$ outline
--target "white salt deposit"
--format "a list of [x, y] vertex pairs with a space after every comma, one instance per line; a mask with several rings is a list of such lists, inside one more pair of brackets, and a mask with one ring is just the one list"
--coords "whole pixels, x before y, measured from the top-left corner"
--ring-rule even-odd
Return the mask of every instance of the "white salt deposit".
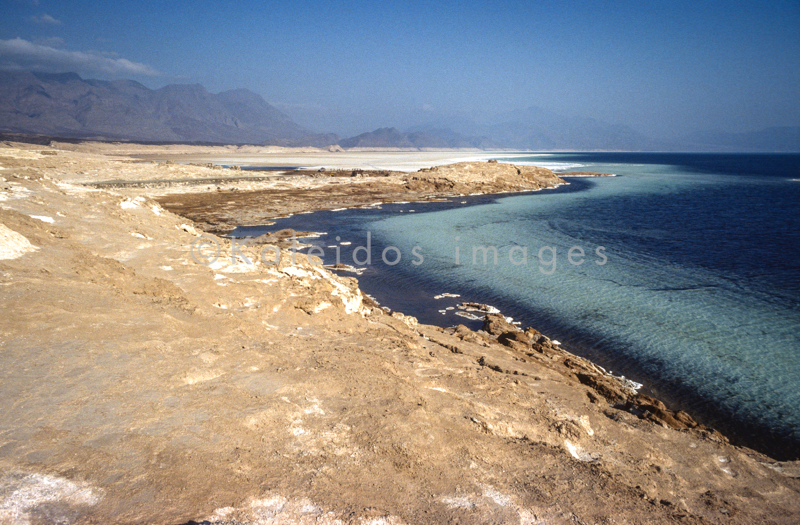
[[28, 253], [38, 250], [38, 248], [34, 246], [22, 235], [8, 228], [4, 225], [0, 223], [0, 260], [9, 260], [18, 258]]

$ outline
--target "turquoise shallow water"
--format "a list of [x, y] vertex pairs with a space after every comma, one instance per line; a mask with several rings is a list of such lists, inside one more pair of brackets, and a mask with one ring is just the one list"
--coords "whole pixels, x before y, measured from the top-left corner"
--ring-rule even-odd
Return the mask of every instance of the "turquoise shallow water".
[[[465, 299], [491, 303], [524, 324], [534, 326], [603, 365], [646, 385], [648, 390], [689, 411], [741, 442], [781, 457], [800, 456], [800, 260], [800, 180], [800, 156], [563, 154], [512, 159], [550, 167], [614, 173], [619, 177], [596, 179], [571, 179], [568, 187], [526, 194], [446, 205], [422, 204], [388, 207], [381, 210], [316, 214], [316, 226], [305, 219], [295, 225], [329, 231], [321, 245], [334, 245], [334, 234], [364, 245], [366, 230], [372, 234], [373, 264], [361, 279], [362, 287], [393, 308], [445, 325], [464, 321], [448, 312], [442, 316], [437, 310], [458, 300], [433, 301], [432, 295], [444, 292], [460, 293]], [[395, 267], [380, 263], [380, 252], [387, 246], [395, 246], [403, 256]], [[480, 249], [473, 262], [473, 247], [496, 247], [499, 259], [495, 266], [490, 248], [485, 265]], [[420, 265], [412, 253], [415, 246], [425, 259]]]

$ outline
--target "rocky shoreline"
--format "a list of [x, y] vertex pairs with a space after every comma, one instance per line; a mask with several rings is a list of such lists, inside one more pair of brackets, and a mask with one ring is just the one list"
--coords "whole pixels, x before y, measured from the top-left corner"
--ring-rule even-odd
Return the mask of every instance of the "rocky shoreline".
[[382, 203], [428, 201], [470, 195], [535, 191], [554, 187], [567, 183], [549, 169], [490, 162], [465, 162], [423, 169], [411, 173], [386, 170], [353, 169], [343, 170], [295, 170], [286, 174], [286, 178], [268, 188], [258, 189], [235, 188], [235, 195], [225, 191], [171, 194], [155, 198], [164, 208], [191, 219], [204, 230], [215, 233], [225, 233], [239, 226], [256, 226], [270, 224], [273, 219], [304, 212], [359, 207], [369, 207]]
[[[308, 210], [504, 191], [532, 191], [564, 182], [548, 170], [479, 162], [382, 175], [365, 171], [346, 177], [308, 173], [270, 180], [236, 180], [239, 171], [145, 161], [109, 151], [5, 143], [0, 146], [0, 294], [5, 309], [0, 321], [0, 523], [391, 523], [794, 523], [800, 515], [800, 464], [779, 462], [749, 449], [733, 446], [717, 433], [639, 393], [629, 383], [572, 354], [532, 328], [522, 329], [486, 308], [482, 330], [428, 326], [398, 312], [388, 314], [363, 295], [356, 280], [316, 266], [286, 249], [287, 231], [239, 247], [212, 233]], [[281, 262], [271, 265], [260, 258], [264, 246], [275, 246]], [[137, 183], [102, 186], [110, 180]]]

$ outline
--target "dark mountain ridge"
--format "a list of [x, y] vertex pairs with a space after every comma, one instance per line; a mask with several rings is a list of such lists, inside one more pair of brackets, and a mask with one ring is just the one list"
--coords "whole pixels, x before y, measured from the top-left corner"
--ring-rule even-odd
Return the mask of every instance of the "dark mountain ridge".
[[270, 144], [305, 145], [320, 141], [330, 145], [329, 141], [303, 128], [254, 93], [241, 89], [212, 94], [199, 84], [185, 85], [169, 85], [154, 91], [133, 80], [106, 81], [82, 78], [75, 73], [51, 74], [14, 71], [0, 71], [0, 130], [7, 132], [40, 134], [68, 138], [238, 144]]

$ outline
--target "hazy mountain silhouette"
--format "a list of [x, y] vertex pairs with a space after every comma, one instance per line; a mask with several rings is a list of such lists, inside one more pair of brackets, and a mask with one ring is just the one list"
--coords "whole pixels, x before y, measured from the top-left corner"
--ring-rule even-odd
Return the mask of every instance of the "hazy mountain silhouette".
[[524, 110], [497, 116], [484, 132], [496, 141], [512, 148], [539, 150], [631, 150], [635, 151], [660, 149], [663, 145], [625, 125], [611, 124], [593, 119], [577, 117], [568, 117], [534, 106]]
[[417, 130], [443, 128], [450, 129], [459, 135], [483, 138], [482, 144], [497, 148], [527, 150], [629, 150], [635, 151], [665, 149], [669, 144], [657, 142], [625, 125], [611, 124], [593, 119], [577, 117], [568, 117], [534, 106], [525, 109], [503, 113], [487, 118], [477, 119], [462, 115], [443, 115], [438, 118], [430, 118], [426, 124], [411, 128]]
[[707, 131], [695, 133], [679, 141], [678, 147], [685, 150], [696, 151], [761, 152], [800, 152], [800, 127], [773, 127], [756, 131], [741, 133], [728, 133], [716, 131]]

